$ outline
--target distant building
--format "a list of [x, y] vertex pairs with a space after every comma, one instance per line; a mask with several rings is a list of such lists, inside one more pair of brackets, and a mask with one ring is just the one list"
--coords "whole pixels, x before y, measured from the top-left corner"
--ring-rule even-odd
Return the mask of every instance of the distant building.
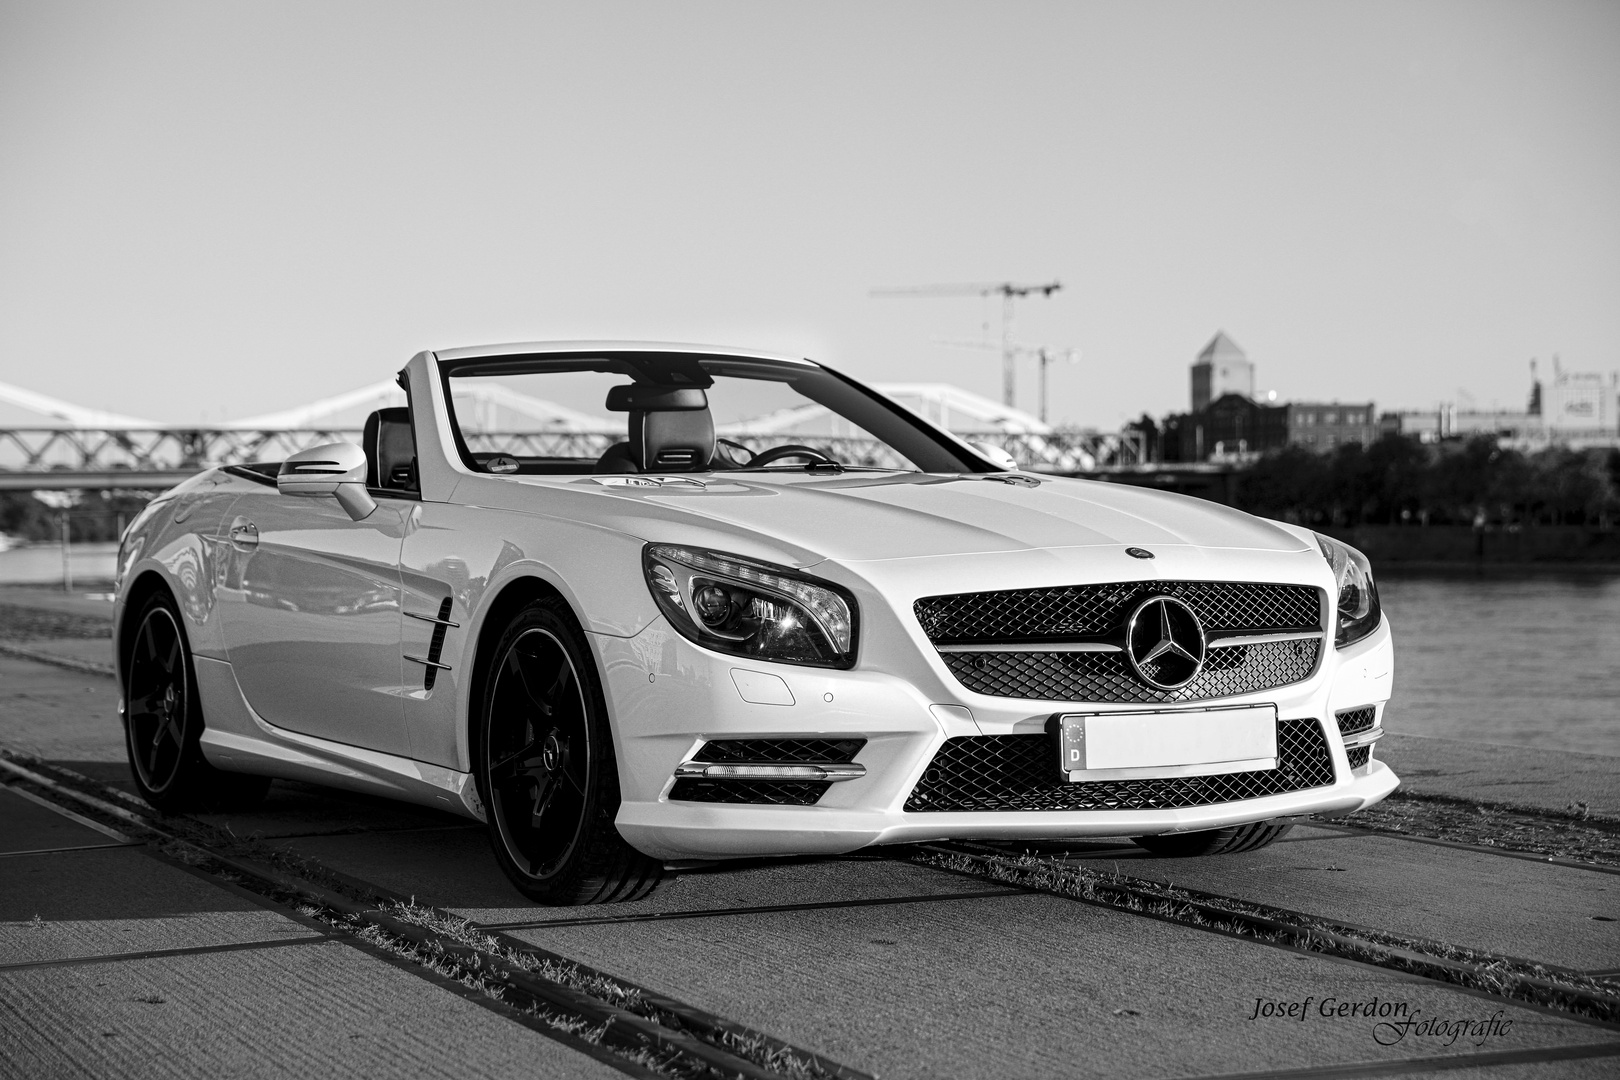
[[1496, 436], [1503, 444], [1530, 451], [1552, 444], [1593, 447], [1615, 445], [1620, 414], [1620, 381], [1612, 374], [1565, 372], [1554, 356], [1552, 381], [1544, 384], [1539, 378], [1535, 361], [1531, 361], [1531, 384], [1526, 410], [1482, 409], [1458, 409], [1448, 404], [1425, 410], [1404, 410], [1384, 414], [1380, 419], [1381, 432], [1414, 436], [1427, 443], [1452, 438], [1464, 439], [1482, 435]]
[[1240, 393], [1228, 393], [1218, 398], [1205, 409], [1167, 418], [1161, 438], [1165, 459], [1170, 461], [1195, 462], [1217, 459], [1235, 460], [1282, 447], [1288, 443], [1287, 407], [1263, 405]]
[[1331, 450], [1348, 443], [1371, 444], [1380, 436], [1380, 428], [1373, 403], [1291, 403], [1284, 406], [1287, 418], [1287, 442], [1315, 450]]
[[1228, 394], [1237, 394], [1250, 399], [1255, 397], [1255, 366], [1235, 343], [1222, 331], [1218, 331], [1197, 357], [1191, 369], [1191, 412], [1197, 413], [1209, 407], [1211, 403]]
[[1554, 378], [1544, 398], [1542, 420], [1550, 435], [1591, 435], [1614, 434], [1616, 430], [1616, 407], [1617, 385], [1615, 376], [1611, 373], [1607, 378], [1597, 373], [1580, 373], [1563, 371], [1556, 356], [1553, 361]]

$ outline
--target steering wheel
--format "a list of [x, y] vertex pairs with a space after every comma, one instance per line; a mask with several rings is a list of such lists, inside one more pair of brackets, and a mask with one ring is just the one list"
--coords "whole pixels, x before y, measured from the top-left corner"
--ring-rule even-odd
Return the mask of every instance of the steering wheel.
[[758, 469], [784, 458], [795, 457], [807, 458], [809, 464], [839, 464], [823, 452], [812, 447], [799, 444], [786, 444], [762, 451], [752, 458], [744, 468], [751, 469]]

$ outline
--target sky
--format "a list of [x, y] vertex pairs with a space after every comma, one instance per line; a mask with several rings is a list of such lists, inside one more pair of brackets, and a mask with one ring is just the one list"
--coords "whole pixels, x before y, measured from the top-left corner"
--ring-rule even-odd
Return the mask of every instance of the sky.
[[[941, 283], [1061, 280], [1062, 291], [1018, 305], [1016, 338], [1080, 350], [1079, 361], [1052, 366], [1052, 418], [1095, 428], [1188, 408], [1188, 365], [1223, 328], [1258, 366], [1258, 388], [1292, 400], [1374, 401], [1384, 408], [1524, 406], [1532, 357], [1583, 372], [1620, 370], [1620, 2], [1467, 2], [930, 3], [210, 3], [0, 0], [0, 380], [87, 406], [177, 423], [203, 423], [283, 409], [386, 378], [420, 349], [509, 341], [592, 338], [698, 341], [807, 355], [867, 381], [946, 381], [999, 398], [999, 355], [943, 342], [999, 339], [999, 304], [972, 297], [877, 298], [873, 288]], [[1035, 368], [1021, 365], [1018, 405], [1034, 410]]]

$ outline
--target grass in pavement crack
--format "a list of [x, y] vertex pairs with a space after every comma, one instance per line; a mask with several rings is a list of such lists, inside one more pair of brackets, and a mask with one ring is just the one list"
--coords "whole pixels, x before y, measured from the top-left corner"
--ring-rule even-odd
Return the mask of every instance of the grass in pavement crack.
[[[1131, 878], [1040, 855], [971, 854], [921, 850], [912, 857], [920, 863], [1186, 924], [1416, 973], [1518, 1000], [1532, 1000], [1608, 1021], [1620, 1019], [1620, 983], [1531, 962], [1517, 961], [1461, 946], [1339, 924], [1326, 919], [1215, 894], [1207, 894], [1148, 879]], [[1550, 995], [1526, 983], [1527, 978], [1566, 993]], [[1465, 966], [1464, 970], [1423, 963], [1424, 958]], [[1418, 955], [1415, 960], [1390, 952], [1394, 949]], [[1255, 925], [1257, 920], [1281, 926]]]
[[1397, 794], [1384, 801], [1345, 818], [1330, 819], [1328, 823], [1561, 858], [1607, 866], [1620, 866], [1620, 822], [1594, 813], [1584, 804], [1573, 804], [1562, 812], [1434, 796]]

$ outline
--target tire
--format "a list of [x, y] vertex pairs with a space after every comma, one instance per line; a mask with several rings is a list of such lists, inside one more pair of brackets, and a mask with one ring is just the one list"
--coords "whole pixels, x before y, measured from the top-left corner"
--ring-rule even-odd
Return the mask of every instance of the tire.
[[1133, 842], [1156, 856], [1182, 858], [1253, 851], [1265, 847], [1281, 838], [1291, 830], [1293, 824], [1263, 821], [1243, 825], [1198, 832], [1134, 837]]
[[191, 651], [180, 614], [170, 594], [160, 592], [151, 596], [139, 610], [131, 652], [123, 668], [124, 722], [126, 750], [135, 787], [142, 798], [155, 808], [168, 813], [208, 809], [247, 809], [261, 801], [270, 785], [270, 778], [217, 770], [203, 756], [199, 744], [204, 722]]
[[496, 859], [513, 884], [529, 899], [548, 905], [573, 905], [628, 901], [648, 896], [662, 876], [662, 865], [629, 847], [613, 824], [620, 802], [617, 768], [600, 680], [582, 633], [561, 600], [543, 599], [528, 605], [511, 621], [494, 650], [479, 711], [476, 744], [476, 775]]

